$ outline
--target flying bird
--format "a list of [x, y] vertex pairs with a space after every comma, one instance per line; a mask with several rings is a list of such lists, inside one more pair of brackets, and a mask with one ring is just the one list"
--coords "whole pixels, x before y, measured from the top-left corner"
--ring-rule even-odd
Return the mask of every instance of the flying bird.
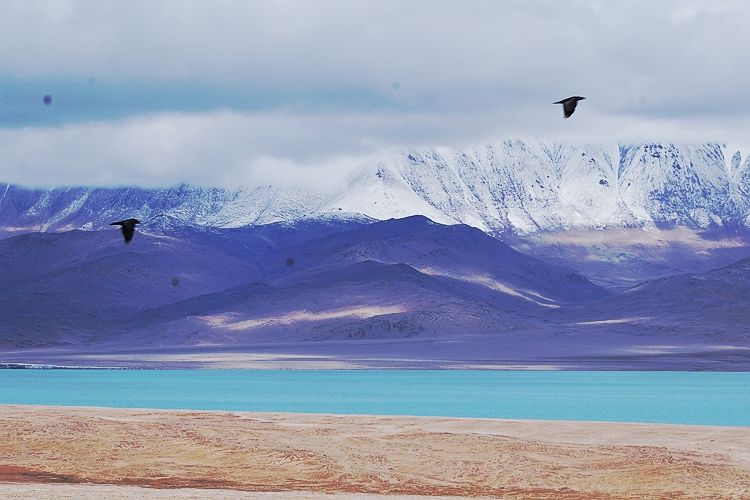
[[137, 219], [133, 218], [129, 218], [124, 220], [111, 223], [110, 225], [117, 225], [121, 226], [122, 233], [124, 238], [125, 244], [129, 244], [133, 237], [135, 229], [135, 225], [141, 222]]
[[574, 112], [576, 108], [578, 101], [586, 99], [585, 97], [577, 96], [573, 96], [553, 103], [554, 104], [563, 104], [563, 110], [564, 118], [569, 118]]

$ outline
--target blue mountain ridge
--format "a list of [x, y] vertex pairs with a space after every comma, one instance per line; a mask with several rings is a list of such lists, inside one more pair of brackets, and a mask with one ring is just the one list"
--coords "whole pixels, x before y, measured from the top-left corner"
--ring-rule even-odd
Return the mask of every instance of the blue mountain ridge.
[[[748, 282], [750, 272], [742, 262], [718, 271], [668, 277], [618, 293], [609, 292], [568, 268], [553, 265], [521, 253], [474, 227], [439, 224], [421, 216], [382, 221], [322, 219], [223, 229], [163, 222], [138, 231], [132, 245], [124, 246], [117, 229], [20, 234], [0, 240], [0, 349], [4, 362], [51, 362], [161, 367], [171, 355], [190, 355], [194, 361], [218, 352], [259, 353], [331, 359], [373, 367], [555, 366], [561, 368], [673, 368], [748, 369], [750, 358], [742, 311], [726, 315], [733, 300], [744, 300], [748, 288], [731, 285]], [[700, 300], [701, 308], [685, 306]], [[701, 315], [707, 307], [717, 314]], [[706, 296], [704, 290], [724, 291]], [[702, 331], [697, 325], [714, 322]], [[660, 314], [660, 303], [669, 314]]]

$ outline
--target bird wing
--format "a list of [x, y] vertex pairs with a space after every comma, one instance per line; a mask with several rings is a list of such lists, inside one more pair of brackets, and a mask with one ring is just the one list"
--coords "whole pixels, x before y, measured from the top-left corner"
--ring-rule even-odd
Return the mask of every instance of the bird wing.
[[134, 234], [135, 226], [134, 224], [122, 224], [121, 229], [122, 229], [122, 233], [126, 244], [128, 244], [132, 239]]
[[575, 110], [577, 105], [577, 101], [573, 100], [563, 103], [563, 110], [564, 118], [569, 118], [573, 114]]

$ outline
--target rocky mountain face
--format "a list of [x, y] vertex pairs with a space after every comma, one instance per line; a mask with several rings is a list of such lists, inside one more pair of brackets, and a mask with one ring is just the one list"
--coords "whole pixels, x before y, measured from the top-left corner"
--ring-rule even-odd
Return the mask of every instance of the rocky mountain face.
[[383, 162], [360, 174], [346, 192], [331, 202], [347, 211], [357, 211], [379, 219], [419, 212], [443, 222], [459, 221], [493, 233], [509, 232], [523, 234], [572, 228], [653, 227], [687, 226], [697, 228], [716, 226], [748, 227], [750, 211], [750, 159], [716, 144], [690, 145], [658, 144], [583, 146], [560, 145], [519, 141], [506, 142], [468, 151], [414, 151]]
[[399, 342], [414, 338], [442, 342], [457, 338], [494, 337], [529, 329], [544, 311], [606, 297], [608, 293], [577, 274], [524, 255], [473, 227], [439, 225], [419, 215], [409, 218], [372, 223], [302, 222], [302, 226], [279, 224], [242, 229], [171, 228], [163, 231], [138, 232], [129, 246], [123, 244], [117, 230], [21, 234], [0, 241], [0, 347], [5, 350], [48, 348], [80, 352], [95, 348], [115, 352], [133, 347], [162, 349], [209, 346], [255, 346], [266, 343], [304, 344], [313, 341], [376, 341]]
[[207, 188], [184, 185], [165, 189], [147, 189], [131, 187], [115, 188], [91, 188], [83, 187], [40, 189], [29, 189], [7, 184], [0, 191], [0, 233], [35, 231], [54, 231], [75, 229], [88, 230], [100, 229], [111, 221], [133, 216], [143, 221], [152, 221], [158, 224], [157, 218], [165, 217], [180, 225], [212, 227], [242, 227], [315, 216], [317, 207], [323, 198], [320, 194], [294, 189], [281, 189], [273, 186], [243, 187], [233, 189]]
[[333, 194], [270, 186], [228, 189], [181, 186], [165, 189], [115, 188], [74, 188], [30, 189], [9, 185], [0, 187], [0, 236], [15, 232], [99, 228], [111, 221], [132, 216], [142, 220], [165, 215], [183, 224], [227, 228], [320, 217], [337, 218], [367, 217], [381, 220], [422, 214], [437, 222], [469, 224], [492, 234], [512, 233], [518, 236], [564, 229], [590, 229], [630, 227], [750, 228], [750, 156], [718, 144], [680, 145], [671, 144], [607, 145], [583, 146], [511, 140], [463, 151], [445, 149], [409, 151], [383, 160], [354, 172], [346, 186]]
[[[465, 151], [441, 150], [409, 151], [355, 171], [345, 188], [331, 194], [270, 186], [228, 189], [181, 186], [167, 189], [85, 188], [32, 189], [7, 185], [0, 189], [0, 362], [159, 366], [146, 360], [184, 355], [191, 359], [213, 352], [266, 356], [270, 353], [378, 367], [505, 367], [699, 369], [746, 369], [750, 364], [747, 312], [740, 305], [747, 302], [750, 213], [750, 161], [744, 152], [718, 145], [660, 144], [577, 146], [513, 140]], [[131, 217], [142, 219], [133, 243], [127, 247], [111, 221]]]
[[124, 245], [118, 229], [20, 234], [0, 241], [0, 362], [84, 366], [213, 366], [210, 360], [245, 359], [242, 366], [253, 367], [252, 359], [274, 358], [320, 360], [350, 367], [504, 367], [684, 369], [746, 370], [750, 364], [746, 310], [738, 305], [747, 302], [750, 278], [747, 259], [711, 272], [676, 275], [643, 283], [624, 292], [608, 292], [574, 271], [525, 255], [481, 231], [466, 225], [445, 226], [420, 216], [384, 221], [307, 220], [239, 228], [208, 228], [197, 226], [162, 226], [139, 231], [130, 245]]

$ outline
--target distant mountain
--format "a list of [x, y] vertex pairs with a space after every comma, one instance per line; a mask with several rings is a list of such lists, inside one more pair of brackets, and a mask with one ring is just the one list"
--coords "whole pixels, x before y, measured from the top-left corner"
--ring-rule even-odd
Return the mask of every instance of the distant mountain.
[[416, 216], [371, 224], [361, 229], [345, 231], [286, 247], [283, 252], [293, 257], [294, 265], [280, 266], [276, 254], [259, 261], [267, 271], [263, 283], [255, 283], [149, 310], [142, 316], [149, 332], [172, 332], [178, 337], [192, 331], [196, 342], [241, 344], [264, 342], [323, 340], [356, 338], [401, 340], [412, 337], [445, 337], [471, 335], [496, 335], [525, 327], [525, 319], [547, 309], [603, 297], [608, 293], [574, 273], [526, 256], [476, 229], [465, 226], [444, 226]]
[[18, 232], [80, 229], [85, 230], [100, 229], [112, 221], [132, 216], [144, 221], [166, 216], [181, 225], [192, 225], [208, 227], [238, 227], [294, 220], [317, 215], [317, 209], [323, 199], [321, 194], [295, 189], [283, 189], [267, 185], [253, 188], [240, 187], [232, 190], [198, 187], [183, 185], [166, 189], [145, 189], [132, 187], [116, 188], [79, 188], [28, 189], [11, 185], [0, 188], [0, 234]]
[[475, 228], [464, 225], [445, 226], [420, 216], [376, 222], [328, 219], [224, 229], [180, 225], [169, 219], [140, 230], [130, 246], [123, 245], [117, 229], [26, 234], [0, 239], [0, 362], [67, 365], [146, 366], [257, 366], [256, 361], [270, 358], [318, 360], [354, 367], [499, 367], [699, 369], [744, 370], [750, 368], [750, 341], [745, 303], [750, 299], [750, 266], [747, 259], [721, 269], [651, 280], [623, 292], [609, 293], [571, 270], [524, 255]]
[[492, 335], [524, 327], [524, 320], [544, 310], [607, 296], [606, 292], [570, 271], [527, 257], [476, 229], [465, 226], [442, 226], [420, 216], [359, 226], [355, 223], [316, 223], [301, 240], [299, 231], [285, 231], [283, 224], [240, 230], [184, 230], [162, 235], [141, 231], [129, 247], [122, 244], [116, 230], [22, 235], [0, 240], [0, 277], [5, 285], [0, 292], [0, 342], [6, 346], [111, 344], [116, 341], [126, 345], [251, 344], [261, 342], [292, 342], [338, 338], [386, 338], [397, 340], [413, 336]]
[[[616, 368], [749, 369], [750, 359], [744, 304], [750, 296], [747, 260], [736, 261], [750, 254], [750, 161], [744, 152], [713, 144], [686, 146], [665, 144], [577, 146], [525, 141], [507, 141], [477, 149], [409, 151], [361, 168], [339, 192], [323, 193], [271, 186], [225, 189], [182, 186], [167, 189], [105, 188], [30, 189], [8, 185], [0, 188], [0, 362], [75, 362], [157, 366], [161, 356], [181, 351], [191, 360], [210, 352], [265, 356], [274, 353], [369, 366]], [[132, 244], [126, 247], [110, 221], [135, 216], [143, 221]]]
[[[0, 345], [38, 345], [93, 342], [115, 331], [125, 330], [136, 315], [146, 309], [225, 289], [262, 278], [265, 271], [257, 261], [262, 255], [270, 265], [275, 262], [269, 255], [282, 245], [360, 226], [356, 223], [316, 221], [301, 222], [293, 227], [283, 224], [226, 230], [168, 225], [162, 219], [158, 227], [139, 228], [132, 243], [125, 246], [117, 228], [99, 231], [70, 231], [58, 233], [28, 233], [0, 240]], [[280, 257], [276, 265], [283, 265], [284, 259]]]
[[112, 220], [133, 216], [143, 219], [164, 215], [183, 223], [210, 227], [237, 227], [308, 218], [348, 218], [362, 216], [381, 220], [422, 214], [438, 222], [467, 224], [493, 234], [508, 233], [523, 234], [572, 228], [639, 227], [750, 228], [750, 156], [718, 144], [681, 145], [657, 144], [580, 146], [529, 141], [511, 140], [463, 151], [445, 149], [409, 151], [366, 166], [354, 173], [347, 184], [337, 192], [325, 193], [273, 186], [227, 189], [182, 186], [166, 189], [112, 188], [83, 188], [28, 189], [9, 185], [0, 188], [0, 235], [32, 230], [98, 229]]
[[[676, 353], [692, 342], [709, 344], [718, 350], [740, 347], [750, 359], [750, 315], [746, 306], [750, 301], [750, 257], [733, 264], [702, 273], [686, 273], [647, 281], [620, 293], [586, 305], [585, 312], [589, 328], [597, 325], [614, 335], [624, 332], [673, 339], [662, 345], [663, 349], [675, 348]], [[581, 311], [574, 307], [561, 314], [580, 317]]]
[[422, 213], [440, 222], [459, 221], [493, 233], [509, 231], [522, 234], [572, 228], [596, 228], [630, 226], [657, 227], [683, 225], [699, 228], [721, 225], [749, 227], [750, 221], [750, 159], [717, 144], [687, 145], [662, 144], [578, 146], [514, 140], [467, 151], [441, 150], [413, 151], [382, 162], [360, 173], [345, 192], [329, 203], [345, 211], [363, 213], [376, 218]]

